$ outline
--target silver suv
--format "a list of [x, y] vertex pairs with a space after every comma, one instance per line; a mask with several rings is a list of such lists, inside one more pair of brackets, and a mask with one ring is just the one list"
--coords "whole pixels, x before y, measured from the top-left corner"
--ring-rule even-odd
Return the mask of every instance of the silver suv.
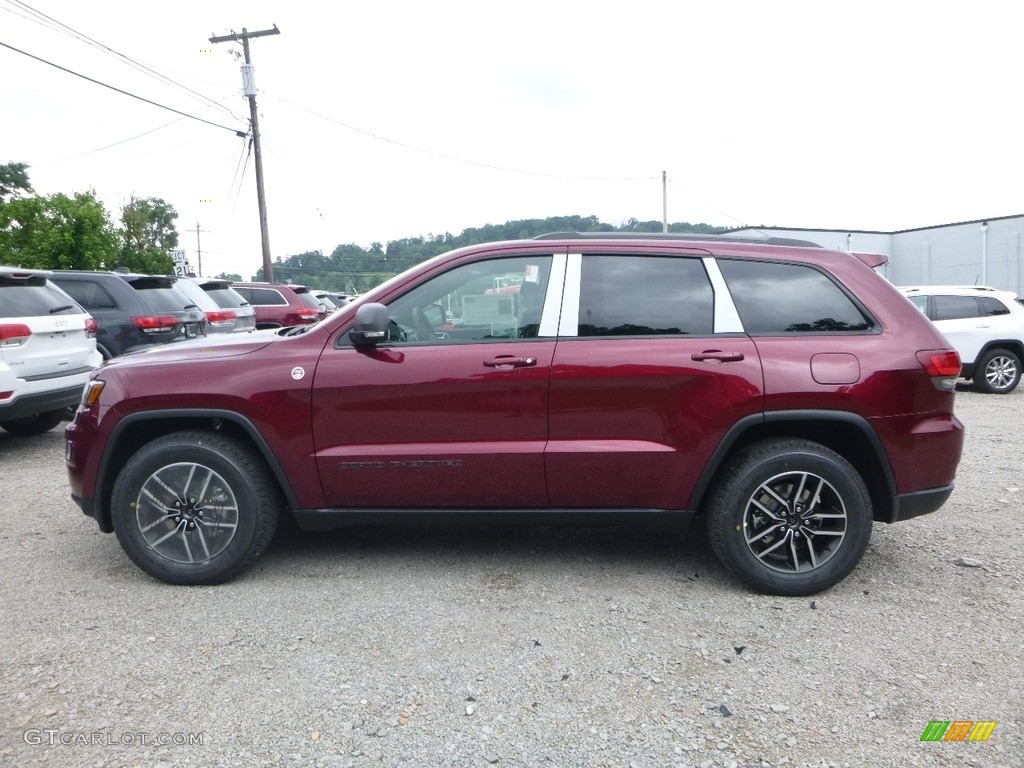
[[42, 433], [58, 425], [68, 412], [68, 407], [78, 405], [88, 374], [103, 360], [96, 346], [94, 319], [64, 292], [48, 280], [52, 272], [0, 266], [0, 427], [13, 434], [26, 436]]
[[1016, 294], [985, 286], [919, 286], [900, 288], [904, 293], [937, 327], [956, 349], [962, 360], [962, 378], [971, 379], [977, 389], [985, 393], [1005, 394], [1014, 390], [1020, 381], [1024, 356], [1024, 308], [1017, 299]]

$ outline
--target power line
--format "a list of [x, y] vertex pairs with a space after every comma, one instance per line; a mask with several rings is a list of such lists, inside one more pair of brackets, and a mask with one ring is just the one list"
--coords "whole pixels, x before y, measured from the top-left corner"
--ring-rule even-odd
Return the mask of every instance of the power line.
[[588, 181], [646, 181], [655, 180], [657, 176], [617, 177], [585, 176], [564, 175], [510, 168], [474, 161], [411, 145], [343, 122], [282, 98], [263, 91], [263, 94], [294, 108], [374, 139], [420, 153], [467, 165], [493, 170], [524, 175], [567, 180]]
[[15, 47], [0, 40], [1, 46], [58, 69], [114, 91], [157, 107], [196, 121], [201, 122], [219, 128], [230, 131], [238, 136], [244, 137], [246, 133], [193, 115], [121, 89], [62, 66]]
[[150, 66], [112, 48], [84, 34], [64, 23], [30, 6], [21, 0], [4, 0], [9, 4], [15, 4], [28, 11], [37, 18], [32, 18], [9, 8], [4, 10], [57, 32], [68, 35], [93, 47], [97, 48], [118, 58], [140, 72], [184, 91], [207, 105], [219, 108], [235, 119], [243, 119], [228, 107], [166, 76]]

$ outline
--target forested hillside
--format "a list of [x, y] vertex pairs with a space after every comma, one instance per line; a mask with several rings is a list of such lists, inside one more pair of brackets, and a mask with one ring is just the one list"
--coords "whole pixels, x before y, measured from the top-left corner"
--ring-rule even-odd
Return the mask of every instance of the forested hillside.
[[[349, 293], [362, 293], [407, 268], [446, 251], [463, 246], [500, 240], [523, 239], [554, 232], [630, 231], [641, 232], [662, 232], [661, 221], [639, 221], [632, 218], [620, 227], [605, 223], [592, 216], [568, 216], [512, 221], [501, 224], [467, 229], [457, 236], [449, 233], [389, 241], [385, 244], [373, 243], [367, 248], [354, 244], [339, 244], [329, 256], [317, 251], [276, 258], [273, 267], [273, 277], [276, 282], [289, 282]], [[668, 225], [671, 232], [706, 234], [720, 232], [725, 228], [679, 222]], [[261, 267], [254, 279], [263, 281], [263, 271]]]

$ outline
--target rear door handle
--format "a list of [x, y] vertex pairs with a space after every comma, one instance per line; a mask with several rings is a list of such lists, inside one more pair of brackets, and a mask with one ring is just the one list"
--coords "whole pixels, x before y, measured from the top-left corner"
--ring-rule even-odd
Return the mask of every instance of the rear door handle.
[[726, 352], [719, 350], [706, 350], [706, 351], [692, 354], [691, 359], [698, 362], [712, 361], [717, 362], [733, 362], [744, 360], [744, 354], [737, 352]]
[[530, 357], [521, 358], [509, 355], [504, 355], [493, 359], [484, 361], [483, 366], [495, 368], [508, 366], [514, 368], [535, 366], [537, 362], [536, 358]]

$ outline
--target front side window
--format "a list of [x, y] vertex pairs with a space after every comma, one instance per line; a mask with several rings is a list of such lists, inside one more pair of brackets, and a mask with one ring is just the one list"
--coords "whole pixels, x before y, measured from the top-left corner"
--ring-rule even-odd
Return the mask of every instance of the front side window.
[[448, 343], [533, 338], [538, 336], [552, 262], [550, 255], [494, 259], [462, 265], [429, 280], [388, 304], [390, 343]]
[[578, 321], [578, 336], [700, 335], [713, 333], [714, 311], [713, 289], [701, 261], [695, 258], [607, 255], [588, 255], [583, 258]]
[[875, 325], [848, 295], [827, 275], [815, 268], [799, 264], [728, 259], [717, 259], [718, 263], [732, 296], [746, 332], [752, 335], [771, 335], [814, 332], [825, 333], [870, 331]]

